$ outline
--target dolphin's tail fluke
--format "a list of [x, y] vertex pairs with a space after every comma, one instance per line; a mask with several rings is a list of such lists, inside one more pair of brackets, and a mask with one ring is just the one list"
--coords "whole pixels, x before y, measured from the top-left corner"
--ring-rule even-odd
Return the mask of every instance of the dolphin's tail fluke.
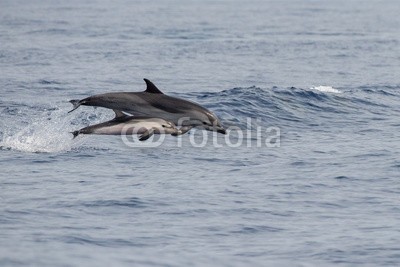
[[81, 105], [81, 101], [79, 100], [70, 100], [69, 102], [73, 105], [73, 109], [68, 112], [69, 113], [70, 113], [75, 110]]
[[75, 130], [77, 131], [71, 132], [73, 135], [73, 139], [74, 139], [80, 134], [80, 130]]

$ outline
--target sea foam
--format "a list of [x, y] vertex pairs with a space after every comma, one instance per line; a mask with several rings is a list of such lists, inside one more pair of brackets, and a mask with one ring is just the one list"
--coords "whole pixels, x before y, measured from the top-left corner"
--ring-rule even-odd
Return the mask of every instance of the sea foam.
[[309, 88], [312, 90], [316, 90], [321, 92], [334, 93], [342, 93], [341, 91], [330, 86], [317, 86]]

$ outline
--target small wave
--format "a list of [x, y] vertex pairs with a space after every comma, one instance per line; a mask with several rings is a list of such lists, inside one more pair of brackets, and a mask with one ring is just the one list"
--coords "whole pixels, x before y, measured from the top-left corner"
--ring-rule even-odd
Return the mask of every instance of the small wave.
[[145, 244], [140, 243], [131, 241], [126, 239], [114, 238], [94, 238], [88, 235], [81, 235], [77, 236], [69, 235], [61, 238], [60, 239], [61, 242], [65, 243], [74, 244], [93, 245], [105, 247], [125, 247], [140, 246], [144, 246]]
[[[244, 88], [235, 88], [213, 93], [205, 93], [194, 95], [197, 101], [214, 111], [222, 120], [225, 123], [241, 127], [247, 127], [247, 118], [260, 118], [260, 126], [264, 127], [275, 126], [304, 127], [304, 125], [310, 125], [323, 117], [330, 118], [335, 114], [343, 114], [351, 111], [344, 106], [343, 99], [345, 95], [338, 95], [339, 90], [331, 87], [315, 87], [319, 89], [285, 88], [274, 87], [269, 89], [254, 87]], [[326, 91], [331, 91], [336, 93], [326, 93]], [[325, 92], [320, 91], [325, 90]]]
[[317, 87], [313, 87], [309, 88], [312, 90], [316, 90], [321, 92], [332, 93], [342, 93], [341, 91], [330, 86], [315, 86]]
[[82, 204], [83, 206], [88, 207], [119, 207], [138, 208], [142, 208], [147, 206], [147, 203], [138, 198], [134, 197], [132, 198], [121, 200], [99, 200], [90, 202], [86, 202]]
[[53, 84], [57, 84], [57, 85], [61, 84], [60, 82], [53, 80], [40, 79], [38, 82], [39, 84], [48, 85]]

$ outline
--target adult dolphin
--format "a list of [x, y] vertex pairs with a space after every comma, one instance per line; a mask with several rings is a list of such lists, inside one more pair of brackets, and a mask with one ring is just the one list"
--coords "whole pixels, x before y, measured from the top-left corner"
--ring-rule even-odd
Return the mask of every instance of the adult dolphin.
[[113, 135], [130, 135], [135, 134], [140, 135], [139, 140], [142, 141], [146, 140], [154, 134], [170, 134], [176, 136], [181, 134], [181, 131], [176, 127], [174, 123], [165, 120], [160, 118], [155, 118], [134, 116], [130, 116], [125, 114], [118, 110], [114, 110], [115, 114], [116, 114], [115, 118], [109, 121], [86, 127], [76, 131], [72, 132], [74, 138], [81, 134]]
[[178, 98], [166, 95], [159, 90], [150, 80], [144, 79], [147, 86], [146, 90], [142, 92], [124, 92], [108, 93], [91, 96], [80, 100], [70, 100], [74, 107], [69, 113], [78, 108], [80, 105], [93, 106], [97, 106], [122, 111], [135, 116], [148, 116], [160, 118], [170, 121], [179, 126], [183, 126], [181, 129], [183, 133], [189, 130], [193, 127], [201, 127], [211, 131], [216, 131], [225, 135], [226, 131], [215, 114], [196, 103]]

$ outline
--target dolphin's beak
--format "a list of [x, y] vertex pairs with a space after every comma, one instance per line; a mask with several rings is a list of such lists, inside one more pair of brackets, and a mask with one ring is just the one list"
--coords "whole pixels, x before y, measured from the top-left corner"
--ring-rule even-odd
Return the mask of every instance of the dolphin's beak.
[[226, 134], [226, 130], [222, 127], [218, 127], [217, 130], [217, 132], [222, 134]]
[[[209, 131], [218, 132], [216, 133], [226, 134], [226, 129], [219, 125], [211, 126], [206, 125], [202, 125], [203, 128]], [[181, 129], [184, 128], [183, 126]]]

